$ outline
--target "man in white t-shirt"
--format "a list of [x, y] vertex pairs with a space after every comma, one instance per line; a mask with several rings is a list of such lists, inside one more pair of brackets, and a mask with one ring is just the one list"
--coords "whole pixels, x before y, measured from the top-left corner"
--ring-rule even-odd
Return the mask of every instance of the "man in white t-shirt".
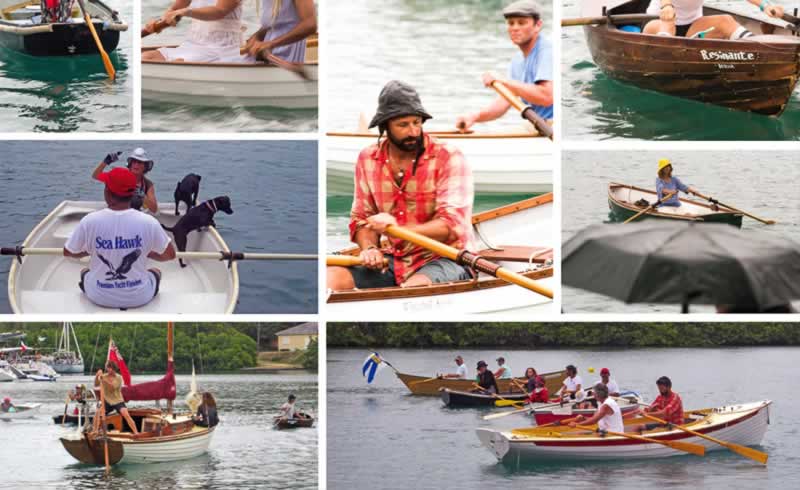
[[577, 375], [577, 368], [573, 365], [569, 365], [566, 367], [567, 377], [563, 380], [561, 389], [559, 390], [558, 395], [562, 398], [568, 397], [571, 398], [576, 398], [576, 394], [582, 390], [582, 381], [581, 377]]
[[442, 375], [443, 378], [464, 379], [468, 379], [468, 373], [467, 368], [463, 360], [462, 356], [458, 355], [455, 359], [456, 364], [458, 366], [455, 373], [450, 373]]
[[601, 383], [606, 386], [611, 397], [620, 397], [620, 391], [618, 385], [615, 380], [610, 379], [610, 370], [607, 368], [602, 368], [600, 371]]
[[133, 308], [142, 306], [151, 301], [158, 292], [162, 272], [155, 268], [147, 269], [146, 262], [148, 258], [158, 261], [167, 261], [176, 258], [175, 249], [169, 237], [155, 218], [129, 207], [136, 188], [136, 176], [126, 168], [115, 168], [111, 171], [99, 175], [98, 179], [105, 183], [104, 195], [108, 208], [88, 214], [82, 219], [65, 244], [63, 251], [64, 256], [76, 258], [91, 256], [89, 268], [82, 271], [79, 285], [91, 301], [100, 306], [112, 308]]

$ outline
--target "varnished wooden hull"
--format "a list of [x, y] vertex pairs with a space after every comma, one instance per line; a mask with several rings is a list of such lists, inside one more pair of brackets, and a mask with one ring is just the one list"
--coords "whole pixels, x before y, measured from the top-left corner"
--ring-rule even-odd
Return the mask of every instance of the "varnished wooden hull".
[[[446, 378], [438, 379], [432, 379], [421, 376], [412, 375], [398, 372], [397, 377], [406, 385], [413, 395], [434, 396], [440, 396], [440, 390], [445, 388], [457, 391], [469, 391], [474, 388], [474, 379], [450, 379]], [[566, 377], [566, 371], [560, 371], [540, 374], [545, 380], [548, 391], [553, 392], [557, 391]], [[498, 379], [497, 382], [500, 391], [504, 393], [515, 392], [522, 393], [521, 389], [509, 379]], [[526, 381], [524, 378], [515, 378], [519, 383], [524, 385]]]

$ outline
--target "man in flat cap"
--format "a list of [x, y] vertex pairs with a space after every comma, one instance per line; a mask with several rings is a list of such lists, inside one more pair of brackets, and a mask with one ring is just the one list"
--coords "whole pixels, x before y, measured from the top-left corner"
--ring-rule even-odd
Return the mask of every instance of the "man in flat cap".
[[[534, 0], [519, 0], [508, 5], [503, 11], [510, 39], [521, 50], [512, 57], [508, 78], [503, 77], [494, 72], [487, 72], [482, 75], [483, 82], [488, 88], [496, 80], [501, 82], [514, 94], [518, 96], [542, 118], [550, 121], [553, 117], [553, 63], [552, 46], [550, 40], [540, 34], [543, 27], [540, 8]], [[468, 113], [457, 118], [456, 125], [459, 130], [466, 131], [477, 122], [488, 122], [502, 117], [511, 106], [504, 98], [499, 97], [490, 104], [477, 112]]]
[[377, 111], [369, 126], [379, 128], [378, 142], [361, 151], [355, 169], [354, 199], [351, 210], [350, 239], [359, 246], [363, 266], [349, 268], [334, 266], [327, 268], [327, 287], [335, 291], [357, 288], [404, 287], [469, 279], [471, 275], [469, 269], [414, 244], [387, 236], [387, 243], [380, 243], [388, 225], [398, 225], [458, 249], [467, 248], [470, 242], [473, 195], [473, 180], [471, 170], [458, 150], [439, 142], [423, 132], [423, 123], [432, 117], [423, 107], [416, 89], [401, 81], [389, 81], [381, 92]]

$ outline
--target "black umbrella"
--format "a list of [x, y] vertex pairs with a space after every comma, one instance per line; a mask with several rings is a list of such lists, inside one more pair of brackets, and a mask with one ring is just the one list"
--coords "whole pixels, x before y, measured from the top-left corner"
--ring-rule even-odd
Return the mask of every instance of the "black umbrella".
[[686, 313], [689, 303], [727, 305], [735, 311], [761, 312], [782, 307], [800, 297], [800, 245], [792, 240], [772, 235], [747, 233], [726, 224], [700, 223], [676, 223], [653, 220], [629, 225], [606, 224], [587, 227], [562, 245], [562, 280], [564, 285], [599, 293], [629, 303], [657, 303], [682, 304]]

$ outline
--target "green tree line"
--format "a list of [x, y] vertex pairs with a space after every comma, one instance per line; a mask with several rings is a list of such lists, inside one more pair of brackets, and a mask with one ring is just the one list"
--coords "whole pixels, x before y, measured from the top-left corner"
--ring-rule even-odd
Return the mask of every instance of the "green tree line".
[[793, 323], [667, 323], [663, 322], [643, 323], [489, 323], [327, 323], [327, 345], [333, 347], [462, 348], [475, 347], [548, 348], [584, 347], [605, 347], [624, 348], [647, 347], [696, 347], [800, 345], [800, 325]]

